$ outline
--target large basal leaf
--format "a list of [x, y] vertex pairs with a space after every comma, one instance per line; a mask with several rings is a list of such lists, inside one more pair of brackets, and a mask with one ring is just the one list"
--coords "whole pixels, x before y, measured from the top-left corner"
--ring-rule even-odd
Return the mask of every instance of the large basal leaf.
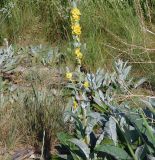
[[154, 107], [151, 102], [149, 98], [149, 101], [148, 101], [141, 99], [141, 100], [152, 113], [153, 114], [155, 115], [155, 111]]
[[151, 155], [147, 155], [147, 160], [155, 160], [155, 157]]
[[154, 108], [155, 106], [155, 97], [149, 97], [149, 101]]
[[140, 146], [136, 149], [136, 150], [135, 154], [138, 160], [142, 160], [146, 155], [146, 146], [144, 145]]
[[112, 156], [118, 160], [131, 160], [132, 159], [128, 154], [126, 151], [121, 148], [111, 145], [110, 145], [102, 144], [104, 145], [100, 145], [95, 148], [96, 153], [97, 152], [101, 152], [106, 153]]
[[150, 143], [152, 143], [154, 146], [155, 148], [155, 138], [153, 134], [152, 132], [151, 134], [151, 128], [148, 124], [147, 121], [143, 121], [145, 120], [144, 118], [140, 116], [140, 112], [139, 114], [134, 113], [136, 114], [128, 114], [127, 118], [128, 118], [138, 132], [143, 136], [145, 135]]
[[74, 138], [73, 138], [69, 141], [73, 143], [83, 152], [87, 159], [89, 158], [90, 154], [90, 150], [86, 143], [85, 143], [81, 140]]
[[94, 126], [98, 124], [97, 123], [101, 121], [102, 119], [102, 121], [106, 121], [104, 117], [103, 116], [102, 117], [100, 113], [96, 112], [90, 112], [90, 114], [89, 112], [87, 116], [88, 118], [87, 122], [88, 122], [86, 129], [86, 134], [90, 134], [93, 130]]
[[110, 138], [112, 139], [116, 146], [117, 142], [117, 136], [116, 123], [112, 117], [110, 117], [108, 122], [106, 122], [105, 126], [104, 131], [109, 137]]
[[84, 130], [81, 120], [74, 114], [70, 112], [65, 112], [65, 114], [67, 114], [71, 116], [76, 122], [76, 130], [77, 130], [82, 134], [80, 135], [84, 136]]
[[134, 83], [134, 87], [137, 88], [138, 87], [146, 81], [146, 80], [147, 79], [143, 78], [141, 79], [137, 82], [136, 83], [135, 85]]
[[96, 142], [96, 146], [100, 145], [104, 138], [105, 134], [104, 131], [99, 137]]
[[127, 66], [129, 67], [124, 68], [122, 77], [124, 81], [126, 79], [131, 69], [131, 66]]
[[68, 140], [72, 138], [71, 136], [66, 133], [62, 132], [61, 132], [57, 134], [57, 136], [61, 144], [66, 145], [68, 145]]

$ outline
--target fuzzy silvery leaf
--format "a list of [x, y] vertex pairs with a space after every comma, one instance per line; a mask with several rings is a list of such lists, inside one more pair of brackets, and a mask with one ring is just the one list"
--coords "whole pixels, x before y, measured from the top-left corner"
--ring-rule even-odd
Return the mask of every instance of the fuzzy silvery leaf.
[[82, 94], [82, 100], [88, 102], [89, 100], [85, 92]]
[[67, 88], [72, 89], [75, 91], [79, 90], [78, 89], [74, 84], [70, 83], [69, 82], [66, 86]]
[[155, 97], [149, 97], [149, 101], [154, 108], [155, 106]]
[[109, 84], [107, 84], [109, 80], [109, 76], [111, 76], [107, 73], [105, 73], [104, 80], [102, 84], [103, 86], [107, 86]]
[[0, 56], [0, 64], [1, 66], [5, 58], [4, 56]]
[[68, 155], [64, 154], [66, 155], [58, 154], [58, 158], [59, 157], [63, 160], [68, 160]]
[[89, 158], [90, 154], [90, 150], [86, 143], [85, 143], [81, 140], [74, 138], [73, 137], [70, 141], [73, 143], [83, 152], [87, 159]]
[[105, 97], [102, 91], [100, 89], [99, 91], [99, 95], [102, 101], [104, 102], [105, 101]]
[[131, 66], [126, 67], [123, 71], [123, 76], [124, 74], [123, 79], [125, 80], [126, 79], [128, 75], [131, 70]]
[[136, 156], [138, 160], [141, 160], [145, 157], [146, 153], [146, 149], [145, 145], [141, 145], [143, 146], [139, 146], [136, 150], [135, 152], [135, 156]]
[[70, 120], [71, 119], [71, 115], [68, 113], [71, 112], [72, 100], [73, 99], [70, 99], [67, 104], [67, 108], [66, 106], [65, 111], [63, 117], [64, 115], [64, 122], [66, 122]]
[[92, 80], [91, 74], [88, 73], [87, 76], [88, 81], [91, 82]]
[[108, 123], [107, 121], [104, 128], [104, 132], [108, 135], [108, 137], [112, 139], [115, 145], [117, 144], [117, 136], [116, 123], [114, 119], [112, 118], [114, 117], [110, 117]]
[[96, 73], [96, 88], [102, 87], [100, 86], [102, 85], [104, 78], [104, 71], [100, 70], [99, 69]]
[[146, 81], [146, 78], [143, 78], [141, 79], [133, 85], [135, 86], [133, 87], [137, 88], [138, 87]]
[[155, 157], [151, 155], [148, 155], [147, 153], [147, 160], [155, 160]]
[[125, 117], [122, 117], [121, 115], [120, 124], [121, 129], [122, 128], [126, 125], [126, 121]]
[[83, 136], [84, 136], [84, 128], [82, 123], [79, 117], [75, 116], [77, 115], [71, 112], [65, 112], [65, 114], [68, 114], [71, 118], [72, 116], [72, 118], [76, 123], [76, 130], [80, 132], [79, 133]]
[[111, 145], [104, 144], [102, 145], [98, 145], [95, 149], [96, 152], [103, 152], [108, 154], [112, 156], [118, 160], [123, 160], [121, 159], [128, 160], [132, 160], [132, 159], [129, 155], [124, 149]]
[[150, 102], [150, 101], [145, 100], [141, 99], [142, 102], [146, 104], [149, 108], [152, 108], [152, 106]]
[[77, 42], [76, 42], [73, 44], [75, 48], [82, 46], [81, 45], [81, 43]]
[[103, 106], [103, 102], [101, 101], [99, 93], [96, 91], [95, 94], [95, 96], [93, 96], [94, 102], [100, 106], [102, 107]]
[[115, 72], [111, 74], [111, 80], [115, 85], [116, 83], [116, 73]]
[[106, 119], [100, 114], [102, 113], [94, 112], [90, 112], [88, 113], [88, 117], [89, 117], [100, 120], [103, 119], [101, 120], [105, 119], [104, 120]]
[[140, 131], [142, 135], [143, 134], [147, 137], [148, 141], [154, 145], [155, 147], [155, 140], [154, 133], [152, 133], [152, 129], [151, 127], [146, 120], [142, 114], [142, 113], [140, 114], [128, 114], [128, 118], [134, 127], [139, 130], [139, 133]]
[[94, 89], [95, 91], [97, 89], [96, 82], [96, 78], [94, 74], [92, 72], [91, 74], [87, 74], [87, 78], [90, 83], [90, 87]]
[[84, 110], [87, 106], [88, 105], [84, 102], [81, 102], [81, 106]]
[[119, 61], [115, 62], [115, 67], [119, 77], [120, 81], [121, 84], [121, 81], [127, 80], [126, 79], [131, 69], [131, 66], [127, 66], [127, 62], [128, 64], [127, 60], [125, 63], [121, 60], [117, 60]]
[[127, 87], [132, 85], [133, 83], [133, 78], [129, 79], [131, 80], [126, 81], [126, 85]]
[[78, 7], [77, 6], [76, 2], [75, 1], [71, 1], [73, 2], [71, 3], [74, 8]]
[[96, 87], [99, 88], [100, 88], [103, 82], [103, 79], [102, 78], [98, 80], [96, 84]]
[[146, 106], [146, 108], [147, 106], [149, 110], [155, 115], [155, 111], [153, 106], [152, 105], [150, 101], [145, 100], [141, 99], [141, 100]]
[[86, 128], [86, 134], [91, 134], [89, 133], [93, 132], [93, 129], [95, 125], [98, 125], [96, 124], [102, 120], [106, 121], [105, 120], [103, 116], [102, 117], [100, 113], [96, 112], [90, 112], [92, 113], [88, 113], [87, 115], [88, 119], [87, 117], [88, 121], [87, 119], [88, 123], [88, 124]]
[[101, 134], [100, 135], [96, 142], [96, 148], [98, 144], [99, 146], [103, 140], [105, 136], [105, 132], [104, 132]]

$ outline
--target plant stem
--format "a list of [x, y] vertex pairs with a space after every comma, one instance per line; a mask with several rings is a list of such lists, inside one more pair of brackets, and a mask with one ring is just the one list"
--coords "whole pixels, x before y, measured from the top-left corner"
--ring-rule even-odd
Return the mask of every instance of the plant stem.
[[[86, 129], [87, 125], [87, 110], [84, 108], [82, 108], [82, 112], [83, 124], [84, 129]], [[89, 143], [89, 138], [87, 134], [85, 132], [85, 136], [84, 139], [86, 144], [88, 145]]]

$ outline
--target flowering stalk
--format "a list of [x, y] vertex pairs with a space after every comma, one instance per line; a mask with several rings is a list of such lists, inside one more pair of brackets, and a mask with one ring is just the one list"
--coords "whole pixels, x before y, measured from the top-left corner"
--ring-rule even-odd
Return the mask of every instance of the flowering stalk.
[[[86, 129], [87, 125], [87, 109], [86, 108], [82, 108], [82, 116], [84, 129]], [[84, 139], [85, 142], [88, 146], [90, 142], [89, 138], [89, 134], [88, 136], [85, 132]]]
[[[72, 8], [70, 14], [71, 23], [72, 35], [74, 42], [73, 44], [74, 48], [74, 55], [75, 55], [78, 66], [77, 69], [78, 72], [82, 72], [80, 70], [81, 66], [81, 62], [83, 57], [83, 55], [81, 51], [81, 45], [80, 38], [81, 32], [80, 19], [81, 15], [80, 11], [77, 7], [77, 5], [75, 1], [73, 1], [72, 4]], [[81, 108], [82, 120], [82, 121], [84, 129], [86, 129], [87, 125], [87, 109], [81, 105], [83, 100], [82, 99], [77, 101], [74, 101], [73, 103], [73, 107], [75, 110], [78, 106], [78, 103]], [[87, 145], [89, 144], [89, 138], [87, 134], [85, 132], [84, 140]], [[84, 82], [83, 86], [85, 89], [89, 87], [89, 86], [88, 82]], [[80, 92], [79, 94], [81, 95]]]
[[80, 71], [81, 63], [83, 56], [83, 54], [81, 52], [81, 47], [80, 38], [81, 32], [80, 19], [81, 15], [80, 11], [77, 7], [77, 5], [75, 1], [73, 1], [72, 4], [72, 8], [70, 14], [71, 23], [72, 35], [74, 42], [73, 44], [74, 48], [74, 53], [77, 61], [78, 67], [78, 71]]

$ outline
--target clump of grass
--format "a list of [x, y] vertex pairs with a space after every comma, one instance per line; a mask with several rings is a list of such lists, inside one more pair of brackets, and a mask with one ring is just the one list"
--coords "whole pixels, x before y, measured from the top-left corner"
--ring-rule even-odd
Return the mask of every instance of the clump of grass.
[[82, 37], [82, 41], [87, 42], [86, 49], [87, 47], [85, 58], [85, 62], [87, 66], [93, 70], [101, 66], [105, 66], [109, 69], [112, 68], [108, 65], [114, 61], [119, 58], [130, 61], [133, 65], [137, 73], [145, 75], [149, 77], [149, 79], [154, 76], [153, 71], [155, 66], [154, 64], [155, 58], [152, 56], [154, 51], [148, 50], [155, 47], [153, 42], [155, 37], [145, 30], [146, 29], [150, 30], [150, 31], [154, 32], [153, 25], [154, 27], [153, 21], [150, 20], [150, 15], [153, 20], [153, 12], [154, 14], [153, 7], [154, 7], [152, 3], [146, 3], [149, 1], [134, 1], [130, 3], [132, 1], [104, 1], [100, 0], [96, 1], [87, 0], [89, 1], [84, 1], [80, 3], [80, 8], [84, 14], [81, 19], [82, 23], [82, 28], [84, 32]]
[[63, 39], [67, 40], [66, 39], [68, 35], [67, 30], [67, 22], [68, 16], [67, 18], [68, 5], [67, 0], [63, 1], [59, 0], [53, 1], [48, 0], [42, 1], [44, 0], [38, 1], [26, 1], [22, 2], [19, 0], [13, 0], [9, 1], [3, 1], [0, 7], [0, 24], [1, 22], [0, 28], [1, 32], [0, 33], [0, 41], [2, 45], [3, 39], [4, 38], [8, 38], [10, 41], [15, 42], [26, 41], [29, 41], [27, 40], [28, 38], [30, 42], [26, 42], [29, 43], [38, 42], [35, 38], [37, 34], [38, 39], [42, 39], [57, 43]]
[[[64, 129], [63, 120], [61, 119], [64, 108], [64, 100], [62, 96], [61, 76], [57, 70], [56, 66], [54, 66], [56, 60], [57, 59], [53, 58], [54, 62], [50, 65], [44, 66], [39, 63], [37, 67], [35, 67], [36, 63], [32, 63], [32, 66], [26, 67], [26, 71], [23, 73], [21, 73], [22, 81], [23, 82], [14, 84], [14, 82], [9, 82], [9, 85], [7, 81], [0, 80], [0, 118], [1, 122], [0, 127], [1, 134], [0, 137], [0, 141], [3, 145], [3, 147], [7, 146], [7, 151], [11, 149], [15, 149], [19, 144], [24, 147], [29, 145], [34, 147], [36, 152], [42, 152], [44, 158], [48, 159], [53, 146], [57, 143], [56, 133]], [[35, 57], [31, 58], [34, 59]]]
[[[61, 88], [59, 87], [55, 88], [47, 88], [50, 86], [46, 85], [43, 85], [37, 81], [37, 83], [33, 80], [32, 88], [28, 90], [24, 94], [20, 96], [21, 92], [18, 93], [19, 97], [18, 99], [19, 99], [16, 104], [16, 108], [14, 108], [14, 114], [15, 120], [18, 125], [17, 130], [21, 132], [23, 137], [22, 141], [28, 144], [29, 144], [35, 148], [36, 152], [42, 152], [44, 158], [47, 159], [49, 158], [51, 154], [50, 155], [51, 148], [55, 145], [56, 141], [56, 133], [64, 129], [63, 122], [63, 120], [61, 119], [64, 107], [64, 103], [61, 92]], [[43, 148], [42, 150], [40, 149]]]

